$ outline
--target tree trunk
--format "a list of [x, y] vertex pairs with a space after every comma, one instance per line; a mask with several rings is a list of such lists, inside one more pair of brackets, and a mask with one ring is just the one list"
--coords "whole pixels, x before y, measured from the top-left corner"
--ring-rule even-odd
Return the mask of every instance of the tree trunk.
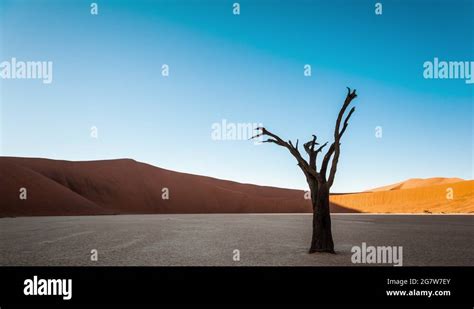
[[331, 229], [331, 221], [329, 204], [329, 189], [326, 183], [311, 187], [313, 210], [313, 226], [311, 246], [309, 252], [309, 253], [320, 252], [325, 252], [334, 253], [334, 246]]

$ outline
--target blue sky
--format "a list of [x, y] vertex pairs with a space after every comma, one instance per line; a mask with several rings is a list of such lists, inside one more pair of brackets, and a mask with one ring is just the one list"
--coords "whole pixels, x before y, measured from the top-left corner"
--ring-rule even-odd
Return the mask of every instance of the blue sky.
[[[71, 160], [95, 160], [127, 157], [168, 169], [249, 183], [295, 188], [306, 188], [305, 180], [294, 160], [286, 150], [272, 144], [256, 145], [247, 141], [216, 141], [211, 139], [211, 125], [224, 119], [234, 123], [261, 123], [285, 139], [306, 141], [316, 132], [320, 141], [331, 140], [335, 120], [346, 93], [346, 85], [357, 89], [356, 111], [342, 140], [342, 152], [333, 192], [358, 191], [415, 177], [452, 177], [473, 178], [473, 111], [474, 87], [461, 80], [427, 80], [423, 78], [423, 63], [436, 57], [450, 61], [474, 61], [474, 1], [383, 1], [383, 15], [374, 15], [374, 1], [240, 1], [241, 15], [233, 16], [231, 1], [98, 1], [99, 15], [90, 15], [90, 1], [20, 1], [0, 0], [0, 61], [16, 58], [20, 60], [54, 61], [54, 81], [46, 86], [38, 80], [1, 80], [1, 154], [7, 156], [42, 157]], [[312, 77], [304, 77], [304, 64], [312, 65]], [[170, 76], [162, 77], [162, 64], [169, 64]], [[91, 126], [98, 127], [98, 140], [90, 137]], [[383, 138], [375, 138], [376, 126], [382, 126]]]

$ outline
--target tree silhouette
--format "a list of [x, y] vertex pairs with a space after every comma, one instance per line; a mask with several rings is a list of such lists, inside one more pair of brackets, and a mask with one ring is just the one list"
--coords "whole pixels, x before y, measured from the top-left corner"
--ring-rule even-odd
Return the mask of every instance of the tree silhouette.
[[[317, 159], [318, 155], [329, 142], [327, 142], [317, 148], [316, 135], [312, 135], [312, 139], [303, 145], [304, 149], [308, 155], [309, 159], [305, 160], [300, 153], [298, 147], [298, 139], [295, 145], [289, 140], [285, 141], [275, 134], [262, 127], [257, 128], [260, 132], [250, 139], [262, 136], [270, 137], [263, 143], [274, 143], [280, 146], [287, 148], [292, 155], [296, 158], [298, 165], [304, 174], [310, 189], [313, 212], [313, 221], [312, 238], [309, 253], [320, 252], [327, 252], [334, 253], [334, 246], [331, 229], [331, 222], [329, 204], [329, 195], [330, 189], [333, 184], [337, 168], [340, 152], [340, 140], [347, 128], [349, 120], [356, 108], [352, 107], [345, 118], [341, 129], [341, 123], [345, 113], [352, 100], [357, 97], [356, 90], [351, 91], [348, 87], [348, 92], [346, 98], [337, 118], [334, 134], [334, 141], [330, 146], [327, 152], [324, 156], [319, 171], [317, 167]], [[328, 176], [327, 176], [330, 160], [331, 162]]]

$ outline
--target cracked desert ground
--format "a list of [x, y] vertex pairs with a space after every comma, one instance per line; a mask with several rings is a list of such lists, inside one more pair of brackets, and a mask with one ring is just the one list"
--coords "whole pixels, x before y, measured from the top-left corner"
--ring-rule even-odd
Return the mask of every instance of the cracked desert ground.
[[[394, 215], [332, 214], [334, 242], [337, 254], [307, 254], [311, 233], [311, 214], [212, 214], [160, 215], [145, 215], [36, 217], [0, 218], [0, 265], [83, 266], [87, 265], [108, 266], [351, 266], [351, 246], [360, 246], [362, 242], [375, 246], [403, 246], [403, 266], [439, 266], [472, 265], [474, 230], [474, 215]], [[98, 261], [91, 261], [91, 252], [94, 248], [98, 253]], [[232, 260], [235, 249], [240, 251], [240, 261]]]

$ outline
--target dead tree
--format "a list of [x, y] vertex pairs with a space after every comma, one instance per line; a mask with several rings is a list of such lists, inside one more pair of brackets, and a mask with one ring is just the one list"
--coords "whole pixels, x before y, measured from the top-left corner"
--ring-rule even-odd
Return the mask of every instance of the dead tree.
[[308, 161], [303, 158], [298, 148], [298, 139], [295, 145], [289, 140], [285, 141], [275, 134], [262, 127], [256, 128], [260, 132], [251, 138], [253, 139], [261, 136], [268, 136], [269, 138], [262, 142], [269, 143], [274, 143], [280, 146], [287, 148], [292, 155], [296, 158], [297, 164], [305, 175], [310, 190], [313, 212], [313, 224], [311, 246], [308, 253], [321, 252], [327, 252], [334, 253], [334, 246], [331, 229], [331, 224], [329, 194], [331, 186], [333, 185], [340, 153], [340, 140], [347, 128], [349, 119], [355, 110], [353, 106], [344, 119], [341, 129], [341, 123], [345, 113], [352, 100], [357, 97], [356, 90], [351, 91], [348, 87], [348, 92], [346, 98], [337, 118], [334, 134], [334, 141], [330, 146], [323, 158], [319, 172], [317, 164], [318, 155], [329, 142], [319, 146], [316, 135], [312, 135], [312, 139], [303, 145], [304, 149], [308, 155]]

